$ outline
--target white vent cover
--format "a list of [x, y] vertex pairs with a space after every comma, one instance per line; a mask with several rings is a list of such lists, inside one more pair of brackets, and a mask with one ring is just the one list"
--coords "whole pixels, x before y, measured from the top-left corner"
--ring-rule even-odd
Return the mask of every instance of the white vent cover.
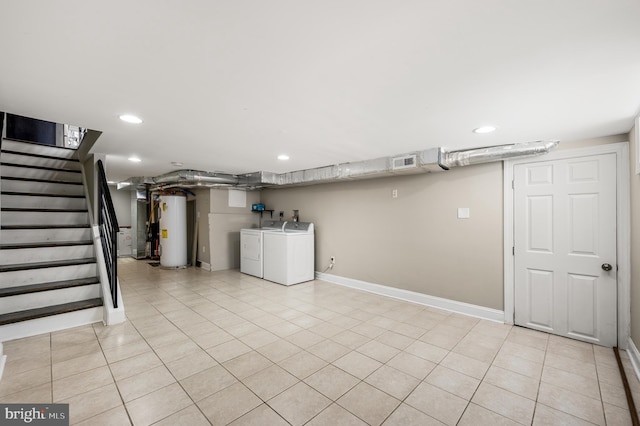
[[415, 168], [417, 166], [416, 155], [407, 155], [407, 156], [392, 158], [392, 170], [399, 170], [411, 168]]

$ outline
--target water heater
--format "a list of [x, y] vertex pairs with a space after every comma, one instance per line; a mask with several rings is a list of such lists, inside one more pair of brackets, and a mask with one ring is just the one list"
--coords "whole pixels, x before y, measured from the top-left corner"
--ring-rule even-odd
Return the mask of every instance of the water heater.
[[186, 197], [177, 195], [162, 195], [160, 199], [160, 264], [164, 267], [179, 267], [186, 266], [187, 262], [187, 231], [186, 208]]

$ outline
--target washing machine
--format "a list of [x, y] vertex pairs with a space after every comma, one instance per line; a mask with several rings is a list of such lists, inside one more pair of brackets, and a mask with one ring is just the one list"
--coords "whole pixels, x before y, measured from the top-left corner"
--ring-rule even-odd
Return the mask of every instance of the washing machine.
[[263, 235], [263, 279], [284, 285], [291, 285], [313, 280], [315, 278], [314, 265], [315, 254], [314, 247], [314, 224], [307, 222], [286, 222], [282, 230], [264, 230]]
[[265, 231], [282, 232], [286, 222], [271, 220], [264, 220], [262, 228], [251, 228], [241, 229], [241, 247], [240, 270], [243, 273], [258, 277], [263, 279], [263, 235]]

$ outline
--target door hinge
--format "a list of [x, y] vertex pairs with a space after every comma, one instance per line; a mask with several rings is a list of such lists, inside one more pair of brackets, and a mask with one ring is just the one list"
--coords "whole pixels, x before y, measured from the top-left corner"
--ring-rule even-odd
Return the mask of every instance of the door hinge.
[[515, 248], [513, 245], [512, 250], [512, 255], [515, 256]]
[[512, 189], [515, 189], [515, 182], [516, 181], [512, 180]]

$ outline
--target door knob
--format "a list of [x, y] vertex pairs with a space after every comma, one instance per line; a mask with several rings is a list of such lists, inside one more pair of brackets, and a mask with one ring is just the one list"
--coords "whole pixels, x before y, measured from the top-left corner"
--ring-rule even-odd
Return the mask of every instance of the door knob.
[[601, 268], [605, 271], [611, 271], [612, 269], [612, 265], [608, 264], [609, 263], [605, 263], [601, 265]]

